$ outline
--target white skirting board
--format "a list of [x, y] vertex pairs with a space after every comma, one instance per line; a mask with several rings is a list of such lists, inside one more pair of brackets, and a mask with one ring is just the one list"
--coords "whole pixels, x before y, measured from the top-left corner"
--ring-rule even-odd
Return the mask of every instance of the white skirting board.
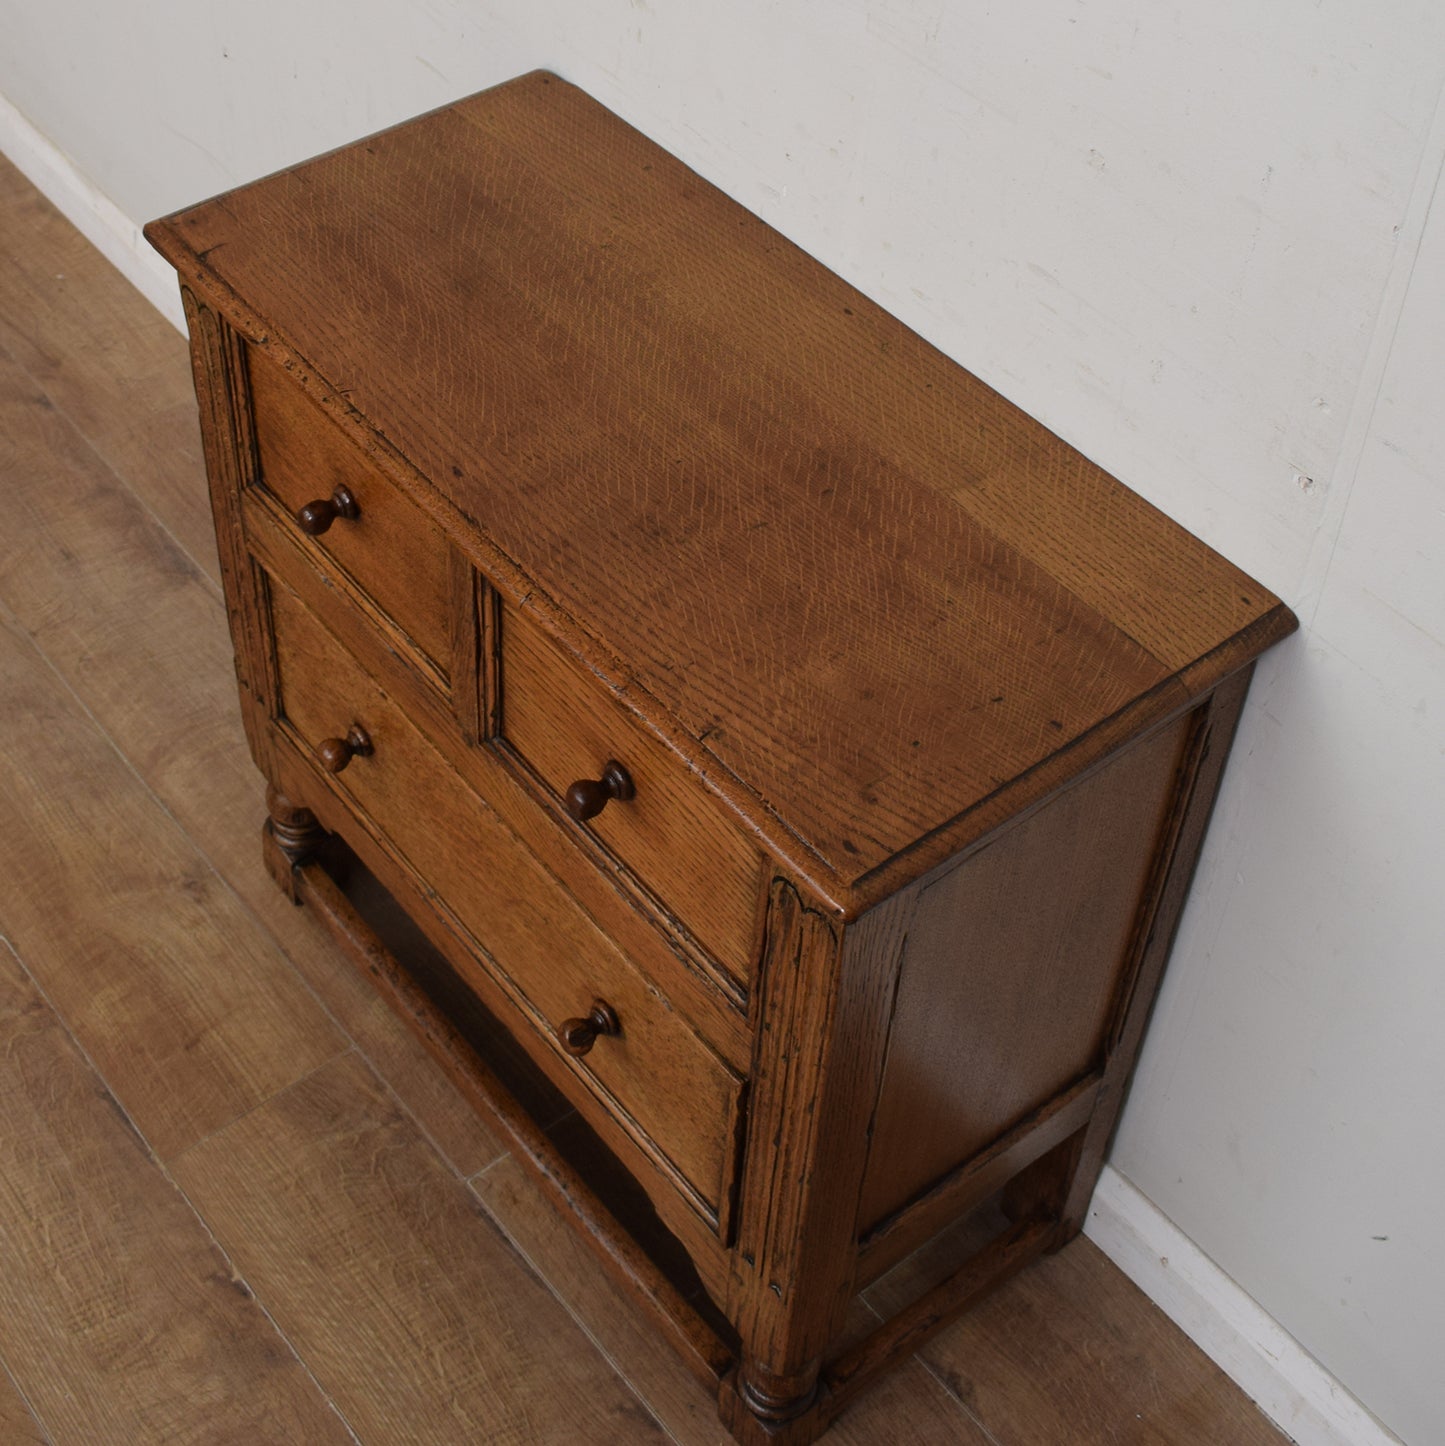
[[[1388, 1431], [1241, 1289], [1120, 1174], [1106, 1166], [1090, 1208], [1085, 1234], [1300, 1446], [1402, 1446], [1398, 1438]], [[8, 101], [0, 96], [0, 149], [108, 260], [180, 330], [185, 328], [177, 284], [171, 268], [144, 242], [139, 224], [127, 217]]]
[[125, 216], [115, 204], [97, 188], [5, 98], [0, 95], [0, 150], [66, 217], [178, 330], [184, 331], [185, 325], [177, 279], [171, 267], [144, 241], [140, 224]]
[[1084, 1233], [1299, 1446], [1401, 1446], [1400, 1439], [1387, 1429], [1242, 1289], [1122, 1175], [1106, 1165], [1090, 1206]]

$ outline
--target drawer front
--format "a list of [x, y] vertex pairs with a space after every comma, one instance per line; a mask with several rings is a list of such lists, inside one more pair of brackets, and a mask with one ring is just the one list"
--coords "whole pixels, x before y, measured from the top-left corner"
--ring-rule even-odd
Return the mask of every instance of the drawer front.
[[720, 964], [746, 986], [752, 978], [763, 856], [724, 815], [712, 794], [663, 743], [637, 725], [597, 680], [564, 655], [528, 617], [508, 608], [502, 622], [502, 735], [564, 805], [574, 782], [601, 780], [608, 762], [621, 763], [632, 786], [632, 797], [611, 799], [582, 825], [602, 841]]
[[[270, 359], [252, 348], [249, 369], [261, 484], [286, 516], [286, 525], [308, 546], [324, 551], [443, 674], [451, 674], [448, 551], [443, 535], [422, 512], [375, 469], [329, 417]], [[309, 509], [309, 526], [325, 528], [312, 536], [301, 520], [302, 509]], [[355, 503], [353, 517], [348, 506], [338, 509], [334, 499], [347, 496]]]
[[[332, 777], [340, 794], [381, 833], [469, 940], [484, 950], [491, 973], [515, 1007], [513, 1024], [537, 1031], [636, 1142], [684, 1186], [682, 1192], [716, 1224], [734, 1175], [742, 1080], [704, 1043], [661, 990], [638, 971], [485, 803], [421, 736], [398, 707], [281, 581], [271, 579], [269, 588], [284, 717], [281, 725], [318, 764], [329, 749], [333, 760], [351, 729], [361, 728], [372, 752], [354, 752]], [[599, 1000], [617, 1017], [618, 1034], [598, 1034], [581, 1057], [570, 1056], [561, 1042], [565, 1023], [587, 1017]]]

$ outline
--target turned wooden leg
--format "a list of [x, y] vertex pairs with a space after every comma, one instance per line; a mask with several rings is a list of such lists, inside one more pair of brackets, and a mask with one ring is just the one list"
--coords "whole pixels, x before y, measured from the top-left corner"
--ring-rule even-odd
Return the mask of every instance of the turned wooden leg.
[[828, 1428], [827, 1393], [820, 1388], [817, 1364], [802, 1372], [782, 1377], [761, 1362], [745, 1355], [737, 1371], [723, 1382], [719, 1397], [719, 1412], [724, 1423], [740, 1446], [807, 1446]]
[[744, 1359], [739, 1372], [739, 1392], [751, 1412], [765, 1422], [778, 1423], [792, 1420], [806, 1412], [816, 1399], [818, 1386], [818, 1361], [803, 1371], [783, 1376], [777, 1375], [756, 1359]]
[[309, 809], [294, 804], [273, 786], [268, 786], [267, 795], [268, 818], [263, 828], [263, 854], [268, 870], [284, 893], [295, 903], [299, 903], [294, 878], [294, 869], [309, 860], [316, 849], [328, 836]]

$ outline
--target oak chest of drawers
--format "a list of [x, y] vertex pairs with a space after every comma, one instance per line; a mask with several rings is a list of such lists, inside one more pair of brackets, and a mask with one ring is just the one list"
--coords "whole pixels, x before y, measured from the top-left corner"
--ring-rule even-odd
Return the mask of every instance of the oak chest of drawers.
[[[868, 1379], [1009, 1273], [1076, 1234], [1119, 1111], [1256, 655], [1295, 626], [1279, 601], [578, 90], [537, 73], [153, 224], [147, 234], [182, 275], [246, 733], [270, 789], [265, 853], [282, 887], [321, 913], [471, 1096], [497, 1115], [570, 1218], [717, 1394], [723, 1418], [739, 1440], [812, 1440]], [[530, 1120], [449, 1008], [382, 944], [323, 866], [331, 834], [344, 840], [641, 1191], [684, 1265], [663, 1271], [538, 1120]], [[969, 1212], [998, 1228], [913, 1305], [860, 1340], [844, 1324], [856, 1292]]]

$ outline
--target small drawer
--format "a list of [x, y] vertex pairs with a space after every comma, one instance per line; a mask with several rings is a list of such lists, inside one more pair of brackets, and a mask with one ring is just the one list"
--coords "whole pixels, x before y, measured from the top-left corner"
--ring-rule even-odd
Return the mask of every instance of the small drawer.
[[331, 420], [276, 363], [254, 348], [249, 352], [249, 372], [261, 486], [275, 501], [297, 537], [326, 553], [444, 675], [451, 674], [448, 551], [443, 535], [420, 510], [377, 471]]
[[454, 929], [486, 958], [484, 966], [510, 1002], [514, 1017], [543, 1037], [570, 1072], [716, 1228], [723, 1229], [734, 1178], [743, 1084], [739, 1076], [703, 1041], [656, 983], [641, 974], [488, 806], [422, 737], [397, 706], [282, 581], [272, 578], [268, 586], [281, 688], [282, 727], [411, 871]]
[[[677, 755], [632, 719], [599, 682], [559, 650], [529, 617], [508, 608], [502, 622], [502, 733], [506, 742], [532, 767], [566, 810], [619, 858], [653, 894], [663, 912], [671, 915], [737, 979], [747, 986], [752, 976], [763, 856], [723, 814], [715, 797]], [[614, 763], [622, 772], [607, 776]]]

